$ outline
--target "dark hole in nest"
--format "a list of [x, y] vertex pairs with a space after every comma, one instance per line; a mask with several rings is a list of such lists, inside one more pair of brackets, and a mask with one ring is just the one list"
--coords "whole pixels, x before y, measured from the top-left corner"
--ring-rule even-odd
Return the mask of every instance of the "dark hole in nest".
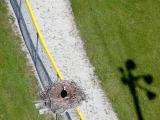
[[61, 93], [61, 97], [64, 98], [67, 96], [67, 91], [66, 90], [62, 90]]

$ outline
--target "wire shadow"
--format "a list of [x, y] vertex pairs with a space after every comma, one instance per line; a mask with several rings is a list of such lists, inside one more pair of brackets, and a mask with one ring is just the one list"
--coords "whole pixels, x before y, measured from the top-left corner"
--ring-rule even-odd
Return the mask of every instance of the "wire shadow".
[[118, 68], [119, 71], [122, 75], [121, 80], [123, 84], [128, 86], [134, 102], [134, 105], [136, 112], [138, 120], [144, 120], [142, 113], [141, 108], [139, 103], [138, 94], [136, 90], [137, 87], [144, 91], [145, 93], [146, 91], [146, 94], [149, 100], [152, 100], [156, 98], [156, 94], [148, 89], [140, 85], [137, 81], [142, 80], [147, 84], [150, 85], [153, 83], [153, 76], [150, 74], [141, 75], [137, 75], [137, 76], [133, 74], [133, 72], [137, 67], [134, 61], [130, 59], [128, 59], [125, 63], [125, 68], [121, 67]]

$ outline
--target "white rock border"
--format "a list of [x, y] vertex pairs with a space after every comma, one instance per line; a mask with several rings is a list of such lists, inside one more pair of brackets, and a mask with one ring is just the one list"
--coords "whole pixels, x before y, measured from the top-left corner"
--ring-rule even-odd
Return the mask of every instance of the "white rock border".
[[32, 6], [41, 30], [48, 48], [55, 59], [57, 64], [65, 79], [69, 80], [73, 80], [85, 89], [88, 96], [89, 97], [88, 102], [83, 103], [81, 107], [81, 111], [82, 111], [86, 120], [116, 120], [118, 119], [116, 114], [114, 113], [110, 103], [108, 101], [98, 82], [97, 78], [94, 74], [94, 70], [88, 59], [86, 55], [86, 53], [83, 47], [83, 43], [78, 33], [74, 20], [71, 7], [70, 2], [69, 0], [30, 0]]

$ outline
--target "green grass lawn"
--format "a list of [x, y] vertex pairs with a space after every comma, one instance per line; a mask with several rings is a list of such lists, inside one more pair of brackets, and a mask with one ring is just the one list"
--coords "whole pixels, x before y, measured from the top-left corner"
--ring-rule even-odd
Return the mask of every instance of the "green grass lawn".
[[31, 71], [31, 68], [27, 65], [26, 56], [21, 50], [21, 45], [20, 47], [21, 42], [20, 38], [12, 31], [11, 27], [11, 23], [9, 23], [10, 16], [8, 16], [7, 7], [4, 1], [5, 0], [1, 0], [0, 3], [0, 120], [37, 120], [48, 119], [38, 115], [38, 110], [35, 109], [34, 105], [34, 101], [39, 99], [38, 98], [38, 84], [33, 74], [33, 71]]
[[[146, 95], [146, 91], [137, 87], [135, 87], [139, 101], [138, 104], [140, 105], [142, 116], [143, 114], [143, 120], [159, 120], [160, 116], [160, 75], [160, 0], [71, 0], [73, 11], [77, 25], [80, 31], [81, 36], [84, 41], [84, 45], [89, 58], [91, 62], [95, 68], [95, 72], [98, 76], [101, 81], [102, 86], [110, 100], [112, 104], [114, 110], [117, 114], [120, 120], [137, 120], [137, 116], [135, 110], [133, 98], [128, 86], [122, 83], [122, 75], [119, 70], [119, 67], [125, 67], [125, 63], [128, 58], [134, 61], [137, 67], [132, 73], [133, 76], [149, 74], [153, 76], [153, 82], [149, 84], [151, 82], [146, 83], [142, 78], [136, 81], [136, 85], [138, 84], [156, 93], [155, 99], [149, 100]], [[125, 75], [127, 72], [125, 68]]]

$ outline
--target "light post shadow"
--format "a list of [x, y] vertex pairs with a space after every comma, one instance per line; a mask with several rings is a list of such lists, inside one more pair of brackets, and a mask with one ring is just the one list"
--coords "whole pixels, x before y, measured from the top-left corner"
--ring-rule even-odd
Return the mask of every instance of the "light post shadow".
[[148, 74], [144, 75], [137, 75], [137, 76], [133, 74], [133, 72], [137, 67], [133, 60], [129, 59], [125, 62], [125, 68], [121, 67], [118, 68], [119, 71], [122, 75], [121, 80], [123, 84], [128, 86], [134, 102], [134, 105], [138, 119], [139, 120], [144, 120], [140, 105], [139, 103], [138, 94], [136, 90], [136, 87], [141, 88], [139, 89], [144, 90], [145, 93], [146, 91], [146, 94], [149, 100], [151, 100], [155, 99], [156, 95], [155, 93], [144, 87], [140, 85], [137, 81], [142, 80], [147, 84], [150, 85], [153, 83], [153, 79], [152, 75]]

